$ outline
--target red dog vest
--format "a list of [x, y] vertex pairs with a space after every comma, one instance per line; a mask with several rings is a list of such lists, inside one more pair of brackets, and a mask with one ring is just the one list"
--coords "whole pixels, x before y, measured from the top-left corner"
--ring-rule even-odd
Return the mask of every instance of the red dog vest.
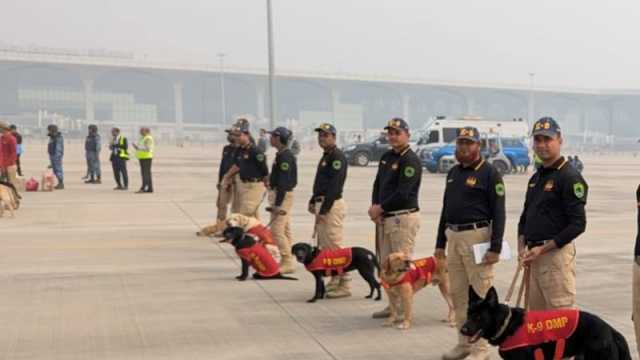
[[250, 247], [242, 249], [236, 251], [239, 257], [248, 262], [256, 271], [259, 275], [266, 277], [270, 277], [279, 273], [279, 266], [271, 255], [264, 246], [259, 243], [257, 243]]
[[572, 335], [577, 327], [579, 320], [579, 311], [576, 309], [561, 309], [559, 310], [529, 311], [526, 313], [523, 325], [512, 335], [505, 340], [499, 347], [501, 352], [523, 347], [539, 345], [550, 342], [556, 342], [556, 348], [553, 360], [560, 360], [564, 351], [565, 340]]
[[327, 277], [331, 275], [332, 271], [336, 271], [338, 275], [344, 273], [344, 268], [348, 267], [351, 263], [352, 259], [352, 248], [332, 249], [323, 249], [309, 265], [305, 265], [306, 269], [311, 272], [319, 270], [324, 270]]
[[413, 265], [400, 280], [396, 283], [392, 284], [388, 284], [383, 281], [383, 286], [386, 288], [392, 287], [404, 283], [409, 283], [415, 286], [415, 283], [420, 280], [425, 280], [425, 284], [430, 284], [432, 280], [433, 274], [436, 270], [436, 261], [435, 257], [428, 257], [413, 261]]
[[275, 245], [275, 244], [271, 230], [264, 225], [260, 224], [253, 227], [249, 229], [246, 233], [253, 235], [258, 238], [260, 242], [264, 245]]

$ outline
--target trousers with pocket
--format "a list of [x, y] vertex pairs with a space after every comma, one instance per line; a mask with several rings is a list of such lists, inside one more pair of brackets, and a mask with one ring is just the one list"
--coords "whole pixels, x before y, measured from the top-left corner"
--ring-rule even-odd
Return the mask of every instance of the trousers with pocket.
[[232, 204], [234, 192], [234, 185], [232, 184], [229, 188], [225, 189], [225, 188], [220, 187], [218, 191], [218, 195], [216, 203], [217, 211], [217, 220], [224, 220], [228, 217], [229, 205]]
[[554, 249], [538, 257], [530, 266], [530, 280], [528, 297], [530, 310], [548, 310], [562, 308], [572, 308], [576, 307], [576, 284], [575, 261], [576, 253], [575, 244], [572, 242], [559, 249]]
[[[290, 258], [292, 255], [291, 250], [292, 244], [291, 217], [291, 210], [293, 206], [293, 191], [286, 192], [286, 194], [280, 208], [286, 212], [284, 215], [278, 215], [271, 213], [270, 217], [271, 229], [274, 239], [279, 249], [280, 254], [284, 258]], [[275, 207], [275, 201], [276, 195], [275, 190], [269, 192], [269, 202], [272, 207]]]
[[232, 211], [243, 215], [255, 218], [259, 220], [260, 218], [260, 206], [263, 200], [266, 189], [263, 182], [243, 182], [239, 180], [235, 184], [235, 191], [233, 195], [233, 204], [234, 210]]
[[[447, 260], [449, 272], [451, 297], [454, 305], [456, 322], [458, 330], [462, 327], [467, 318], [469, 287], [471, 286], [479, 296], [484, 297], [493, 284], [494, 274], [494, 266], [490, 264], [476, 264], [472, 247], [477, 244], [489, 242], [491, 237], [490, 227], [457, 232], [448, 229], [444, 232], [447, 239]], [[459, 345], [470, 348], [470, 352], [483, 351], [488, 351], [489, 345], [485, 339], [481, 339], [470, 347], [466, 338], [459, 335]]]

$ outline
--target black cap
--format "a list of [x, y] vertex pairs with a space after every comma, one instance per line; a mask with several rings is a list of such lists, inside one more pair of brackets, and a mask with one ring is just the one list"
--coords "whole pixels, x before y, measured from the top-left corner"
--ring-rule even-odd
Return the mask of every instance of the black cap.
[[459, 128], [457, 132], [457, 135], [456, 139], [465, 139], [470, 140], [476, 142], [480, 142], [480, 135], [478, 129], [474, 127], [468, 126], [467, 127]]
[[271, 131], [267, 131], [267, 133], [271, 134], [273, 136], [277, 136], [285, 140], [289, 138], [291, 134], [291, 131], [284, 127], [277, 127], [277, 128]]
[[541, 135], [549, 137], [553, 137], [557, 134], [561, 133], [561, 130], [557, 122], [553, 118], [549, 117], [543, 117], [534, 123], [532, 132], [532, 136]]
[[322, 123], [315, 129], [314, 130], [314, 131], [319, 132], [323, 132], [330, 133], [334, 135], [336, 135], [337, 131], [335, 127], [331, 124], [327, 123]]
[[384, 130], [394, 129], [401, 130], [409, 131], [409, 126], [406, 121], [401, 118], [392, 118], [394, 119], [389, 120], [387, 124], [384, 128]]

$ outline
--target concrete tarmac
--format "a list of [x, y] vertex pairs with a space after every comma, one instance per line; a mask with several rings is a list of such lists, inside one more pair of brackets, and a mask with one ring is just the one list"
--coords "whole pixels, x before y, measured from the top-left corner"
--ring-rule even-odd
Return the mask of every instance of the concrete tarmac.
[[[50, 193], [25, 193], [22, 206], [13, 220], [6, 214], [0, 221], [0, 320], [0, 359], [262, 359], [293, 360], [356, 359], [439, 359], [442, 352], [455, 345], [456, 333], [441, 321], [446, 317], [446, 305], [434, 286], [417, 294], [413, 328], [407, 332], [381, 327], [381, 321], [372, 319], [370, 314], [386, 304], [365, 299], [368, 287], [358, 274], [353, 275], [353, 297], [306, 304], [313, 292], [313, 278], [299, 266], [295, 281], [238, 282], [234, 278], [241, 269], [231, 246], [217, 244], [214, 239], [195, 237], [196, 229], [214, 220], [217, 174], [221, 147], [193, 145], [180, 148], [159, 143], [153, 165], [155, 194], [134, 194], [141, 182], [137, 160], [129, 160], [130, 190], [126, 192], [113, 191], [114, 183], [106, 149], [102, 155], [103, 185], [86, 185], [80, 180], [85, 171], [83, 148], [78, 142], [66, 145], [65, 171], [67, 190]], [[615, 157], [585, 156], [585, 177], [589, 184], [588, 229], [577, 241], [578, 305], [601, 316], [625, 335], [635, 357], [636, 347], [631, 316], [631, 276], [633, 248], [636, 234], [636, 210], [635, 191], [640, 173], [637, 158], [628, 155]], [[374, 228], [367, 215], [376, 166], [350, 168], [344, 196], [348, 206], [344, 245], [374, 248]], [[427, 256], [433, 253], [445, 179], [444, 175], [424, 174], [421, 193], [422, 222], [415, 255]], [[311, 241], [313, 219], [306, 211], [320, 150], [304, 150], [300, 158], [299, 184], [295, 192], [293, 231], [296, 241]], [[516, 230], [529, 175], [508, 175], [506, 181], [508, 221], [505, 238], [515, 248]], [[22, 163], [27, 177], [38, 177], [47, 164], [45, 143], [28, 145]], [[497, 266], [496, 288], [503, 297], [515, 270], [514, 260]]]

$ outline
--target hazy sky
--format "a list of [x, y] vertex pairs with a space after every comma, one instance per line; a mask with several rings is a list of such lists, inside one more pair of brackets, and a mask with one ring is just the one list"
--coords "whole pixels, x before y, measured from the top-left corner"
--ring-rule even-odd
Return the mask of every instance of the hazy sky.
[[[342, 72], [456, 81], [522, 84], [528, 84], [530, 72], [536, 72], [536, 84], [589, 88], [640, 88], [640, 0], [597, 1], [593, 0], [443, 0], [273, 0], [277, 68], [332, 72]], [[0, 41], [17, 45], [35, 44], [62, 48], [105, 48], [131, 51], [160, 59], [199, 63], [217, 63], [217, 53], [226, 52], [229, 65], [267, 68], [266, 35], [266, 0], [0, 0]]]

